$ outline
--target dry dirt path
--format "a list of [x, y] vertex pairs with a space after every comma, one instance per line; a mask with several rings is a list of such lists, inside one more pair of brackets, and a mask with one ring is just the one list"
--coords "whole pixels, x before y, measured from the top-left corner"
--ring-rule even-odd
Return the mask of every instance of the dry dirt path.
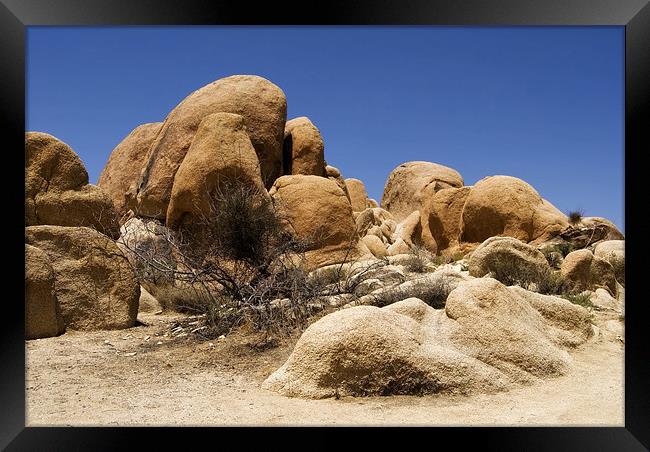
[[212, 344], [184, 338], [163, 337], [178, 316], [141, 316], [147, 325], [120, 331], [83, 333], [69, 332], [59, 337], [30, 341], [26, 345], [26, 379], [27, 425], [93, 426], [102, 425], [212, 426], [229, 425], [481, 425], [497, 426], [524, 425], [624, 426], [624, 346], [615, 333], [604, 327], [608, 318], [613, 331], [621, 325], [616, 316], [600, 316], [598, 323], [601, 327], [595, 338], [572, 353], [574, 360], [573, 370], [564, 376], [493, 395], [453, 396], [438, 395], [308, 400], [287, 398], [260, 388], [260, 383], [285, 361], [293, 345], [293, 341], [264, 352], [251, 351], [236, 335]]

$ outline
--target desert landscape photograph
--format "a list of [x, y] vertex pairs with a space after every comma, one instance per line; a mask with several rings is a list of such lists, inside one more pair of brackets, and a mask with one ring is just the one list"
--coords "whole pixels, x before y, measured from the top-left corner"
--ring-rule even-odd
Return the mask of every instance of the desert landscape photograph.
[[28, 27], [26, 46], [25, 203], [25, 426], [625, 426], [625, 285], [624, 163], [625, 31], [623, 27], [254, 26]]

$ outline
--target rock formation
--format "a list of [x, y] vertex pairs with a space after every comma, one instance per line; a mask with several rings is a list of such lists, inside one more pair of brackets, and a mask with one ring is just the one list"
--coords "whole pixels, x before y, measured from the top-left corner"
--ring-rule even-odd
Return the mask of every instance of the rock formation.
[[583, 249], [569, 253], [565, 258], [561, 267], [561, 272], [562, 276], [573, 282], [578, 290], [593, 290], [599, 287], [606, 289], [616, 298], [617, 292], [617, 287], [614, 267], [606, 260], [594, 255], [590, 250]]
[[491, 392], [502, 390], [516, 384], [566, 373], [572, 364], [567, 349], [583, 342], [592, 335], [588, 311], [563, 299], [551, 297], [550, 302], [533, 294], [530, 298], [508, 288], [488, 277], [460, 283], [449, 295], [445, 309], [433, 309], [419, 299], [411, 298], [383, 307], [361, 306], [339, 311], [328, 315], [311, 325], [301, 336], [287, 362], [264, 382], [263, 387], [291, 397], [321, 398], [348, 395], [417, 394], [435, 392], [458, 393]]
[[116, 239], [119, 235], [119, 225], [116, 212], [110, 197], [99, 187], [89, 184], [87, 171], [78, 156], [68, 145], [51, 135], [40, 132], [27, 132], [25, 139], [25, 183], [25, 226], [39, 225], [84, 226], [93, 228]]
[[419, 211], [423, 200], [423, 192], [431, 193], [446, 188], [461, 187], [464, 183], [460, 174], [455, 170], [439, 164], [419, 161], [401, 164], [391, 172], [386, 182], [380, 205], [384, 209], [388, 211], [395, 217], [396, 221], [402, 221], [414, 211]]
[[288, 175], [308, 175], [325, 176], [324, 143], [319, 131], [307, 117], [300, 117], [287, 121], [285, 126], [284, 139], [284, 146], [283, 150], [284, 154], [283, 174]]
[[259, 162], [253, 146], [246, 131], [243, 116], [229, 113], [214, 113], [204, 117], [195, 133], [192, 143], [175, 175], [167, 214], [166, 225], [172, 229], [176, 229], [183, 223], [190, 223], [194, 220], [210, 215], [211, 208], [218, 208], [211, 197], [215, 190], [223, 191], [238, 184], [258, 189], [260, 193], [266, 194], [262, 180]]
[[364, 183], [360, 180], [355, 178], [348, 178], [344, 181], [347, 188], [349, 194], [353, 212], [359, 212], [363, 211], [370, 206], [368, 197]]
[[261, 77], [250, 75], [235, 75], [214, 81], [192, 93], [169, 113], [149, 151], [146, 164], [137, 184], [136, 204], [139, 215], [160, 219], [165, 219], [176, 174], [192, 143], [195, 134], [202, 120], [209, 114], [223, 112], [241, 115], [251, 142], [259, 159], [262, 177], [266, 187], [270, 187], [276, 178], [282, 174], [282, 150], [287, 108], [286, 99], [281, 89], [269, 81]]

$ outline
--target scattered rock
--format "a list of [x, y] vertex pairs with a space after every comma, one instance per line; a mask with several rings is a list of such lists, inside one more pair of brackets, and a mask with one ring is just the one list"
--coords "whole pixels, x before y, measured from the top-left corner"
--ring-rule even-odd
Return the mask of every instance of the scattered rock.
[[491, 273], [499, 279], [499, 275], [517, 276], [514, 272], [523, 275], [530, 275], [530, 282], [539, 282], [539, 278], [549, 270], [549, 265], [544, 255], [534, 247], [512, 237], [491, 237], [484, 241], [472, 254], [469, 260], [469, 275], [477, 277], [481, 277]]
[[162, 312], [162, 308], [159, 302], [147, 291], [144, 287], [140, 286], [140, 300], [139, 305], [138, 312], [144, 312], [151, 313]]
[[376, 257], [385, 257], [388, 253], [386, 247], [381, 239], [375, 235], [370, 235], [370, 234], [363, 237], [362, 238], [363, 243], [367, 246], [371, 253]]
[[594, 307], [599, 310], [610, 310], [618, 312], [622, 312], [622, 306], [620, 302], [616, 299], [606, 290], [602, 288], [597, 288], [594, 292], [588, 291], [590, 294], [590, 300]]
[[607, 219], [602, 217], [583, 217], [578, 225], [583, 227], [592, 228], [599, 226], [603, 227], [607, 231], [604, 240], [624, 240], [624, 236], [616, 226], [614, 223]]
[[421, 243], [420, 211], [414, 211], [409, 215], [400, 223], [396, 227], [391, 239], [392, 243], [388, 248], [388, 254], [393, 255], [409, 253], [411, 249], [416, 247], [417, 244]]

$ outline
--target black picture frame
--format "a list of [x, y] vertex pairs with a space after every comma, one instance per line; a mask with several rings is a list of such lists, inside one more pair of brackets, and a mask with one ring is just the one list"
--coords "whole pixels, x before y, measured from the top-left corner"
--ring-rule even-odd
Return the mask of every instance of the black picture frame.
[[[647, 0], [391, 0], [335, 1], [294, 5], [289, 2], [260, 2], [185, 0], [0, 0], [0, 107], [4, 128], [2, 138], [6, 155], [20, 160], [18, 151], [23, 145], [25, 126], [25, 27], [39, 25], [299, 25], [479, 25], [483, 26], [554, 25], [617, 25], [625, 27], [625, 179], [626, 207], [625, 211], [627, 275], [625, 374], [625, 428], [527, 428], [440, 428], [427, 437], [441, 448], [445, 439], [451, 439], [454, 449], [470, 440], [483, 448], [503, 450], [647, 450], [650, 446], [649, 343], [646, 331], [646, 309], [637, 272], [643, 267], [641, 223], [633, 217], [644, 203], [634, 201], [645, 182], [640, 174], [643, 152], [649, 150], [648, 96], [650, 85], [650, 7]], [[12, 234], [5, 238], [5, 250], [11, 253], [4, 267], [9, 271], [3, 279], [18, 289], [3, 298], [2, 344], [0, 348], [0, 447], [9, 450], [110, 450], [132, 447], [137, 440], [153, 435], [169, 447], [179, 443], [188, 446], [186, 432], [173, 428], [155, 429], [85, 428], [25, 428], [25, 371], [24, 306], [17, 300], [25, 288], [20, 286], [24, 246], [19, 237], [25, 232], [18, 219], [25, 204], [19, 187], [24, 185], [24, 175], [11, 165], [12, 169], [1, 178], [5, 185], [2, 198], [8, 217], [4, 227]], [[278, 438], [279, 434], [294, 434], [286, 428], [268, 429], [257, 430], [257, 438], [265, 441], [266, 449], [284, 448], [301, 443]], [[341, 438], [316, 429], [308, 429], [320, 446], [341, 444]], [[214, 430], [201, 428], [191, 431], [192, 442], [209, 437], [209, 445], [218, 447]], [[383, 436], [373, 429], [372, 438], [382, 440]], [[250, 444], [247, 438], [243, 443], [248, 450]]]

